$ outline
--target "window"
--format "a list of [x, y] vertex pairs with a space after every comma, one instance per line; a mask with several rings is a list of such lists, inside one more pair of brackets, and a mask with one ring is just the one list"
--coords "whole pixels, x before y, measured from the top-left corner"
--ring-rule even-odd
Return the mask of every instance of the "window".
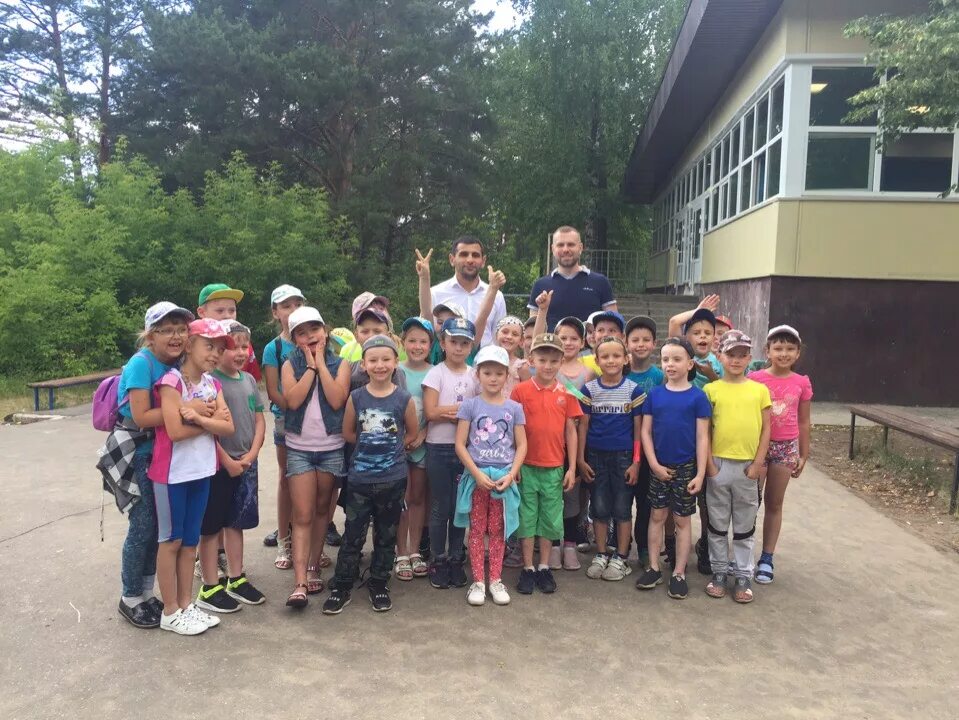
[[765, 187], [766, 188], [765, 180], [766, 166], [766, 154], [764, 152], [757, 155], [754, 164], [753, 184], [754, 188], [754, 201], [758, 204], [766, 199]]
[[769, 151], [768, 195], [773, 196], [778, 195], [780, 191], [781, 150], [781, 141], [777, 141], [770, 146]]
[[868, 190], [872, 188], [872, 172], [874, 152], [874, 136], [870, 135], [859, 136], [846, 134], [836, 135], [816, 133], [810, 134], [807, 153], [806, 186], [807, 190]]
[[[812, 69], [812, 80], [810, 88], [810, 114], [809, 121], [811, 126], [841, 126], [845, 124], [843, 120], [852, 108], [847, 100], [860, 91], [877, 84], [874, 69], [867, 67], [818, 67]], [[871, 127], [877, 123], [874, 117], [863, 124]]]
[[916, 133], [902, 136], [898, 139], [887, 144], [883, 149], [880, 187], [880, 191], [919, 192], [943, 192], [950, 187], [952, 160], [953, 135], [942, 133]]
[[751, 191], [751, 178], [752, 170], [751, 163], [746, 163], [741, 172], [741, 190], [739, 211], [742, 212], [749, 208], [752, 204]]
[[764, 97], [757, 107], [757, 122], [755, 136], [755, 149], [758, 149], [767, 143], [768, 137], [768, 100]]
[[744, 121], [744, 140], [743, 138], [744, 155], [748, 156], [752, 154], [754, 150], [754, 136], [755, 114], [755, 110], [750, 110], [747, 114]]
[[784, 87], [785, 83], [782, 79], [773, 89], [771, 96], [770, 134], [773, 136], [777, 135], [782, 131], [783, 127], [784, 99]]

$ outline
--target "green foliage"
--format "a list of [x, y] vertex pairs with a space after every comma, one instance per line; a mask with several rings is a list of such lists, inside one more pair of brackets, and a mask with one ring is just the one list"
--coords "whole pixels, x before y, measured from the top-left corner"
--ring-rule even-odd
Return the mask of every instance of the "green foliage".
[[862, 18], [848, 25], [845, 30], [846, 36], [859, 36], [868, 40], [872, 49], [865, 60], [876, 67], [877, 77], [890, 76], [886, 82], [858, 93], [850, 101], [858, 108], [848, 115], [850, 120], [859, 121], [879, 113], [880, 133], [884, 138], [896, 139], [902, 132], [920, 127], [953, 128], [959, 123], [959, 0], [932, 0], [929, 11], [923, 15], [902, 17], [883, 16]]

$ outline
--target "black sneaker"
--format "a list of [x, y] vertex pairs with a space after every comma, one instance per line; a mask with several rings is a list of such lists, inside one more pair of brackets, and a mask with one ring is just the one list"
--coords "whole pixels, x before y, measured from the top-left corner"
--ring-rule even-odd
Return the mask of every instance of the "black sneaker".
[[675, 538], [671, 538], [672, 541], [668, 540], [665, 543], [665, 547], [666, 561], [670, 567], [675, 567], [676, 563], [676, 547]]
[[535, 571], [535, 586], [542, 592], [548, 594], [555, 593], [557, 586], [551, 569], [546, 568], [544, 569], [539, 569]]
[[431, 549], [428, 528], [424, 527], [423, 534], [422, 533], [420, 544], [418, 549], [421, 556], [424, 560], [428, 562], [431, 556]]
[[446, 559], [438, 559], [430, 564], [428, 573], [431, 586], [437, 589], [448, 589], [450, 585], [450, 565]]
[[334, 587], [330, 591], [329, 595], [323, 605], [322, 610], [324, 614], [332, 615], [339, 614], [351, 602], [351, 590], [347, 588]]
[[276, 547], [278, 544], [278, 530], [274, 530], [273, 532], [265, 536], [263, 540], [263, 544], [268, 547]]
[[517, 591], [522, 594], [528, 595], [532, 594], [536, 586], [536, 570], [525, 568], [521, 570], [517, 586]]
[[392, 607], [388, 586], [385, 582], [379, 581], [370, 581], [368, 586], [370, 601], [375, 612], [384, 612], [389, 611]]
[[662, 573], [661, 571], [650, 568], [641, 574], [636, 583], [636, 588], [642, 590], [649, 590], [654, 588], [663, 582]]
[[684, 576], [677, 575], [673, 574], [670, 579], [667, 591], [668, 596], [675, 599], [685, 599], [688, 595], [688, 585]]
[[264, 603], [267, 598], [249, 582], [244, 572], [238, 577], [229, 580], [225, 587], [227, 594], [232, 598], [242, 603], [252, 605], [258, 605]]
[[241, 609], [239, 603], [232, 596], [228, 595], [223, 584], [218, 584], [214, 586], [201, 585], [195, 604], [203, 610], [220, 613], [232, 613]]
[[342, 545], [342, 535], [338, 532], [334, 523], [330, 521], [326, 536], [326, 545], [330, 546], [337, 547]]
[[449, 579], [448, 583], [450, 587], [460, 588], [465, 587], [468, 583], [468, 579], [463, 567], [463, 561], [455, 561], [451, 560], [448, 564]]
[[146, 601], [146, 604], [156, 613], [158, 618], [164, 609], [164, 605], [162, 601], [154, 596]]
[[132, 608], [128, 607], [121, 598], [118, 608], [120, 614], [131, 624], [135, 627], [143, 629], [147, 629], [159, 627], [160, 623], [160, 614], [153, 609], [148, 601], [141, 602]]
[[697, 542], [695, 547], [697, 558], [697, 569], [700, 574], [707, 575], [711, 575], [712, 571], [708, 548], [708, 544], [702, 540]]

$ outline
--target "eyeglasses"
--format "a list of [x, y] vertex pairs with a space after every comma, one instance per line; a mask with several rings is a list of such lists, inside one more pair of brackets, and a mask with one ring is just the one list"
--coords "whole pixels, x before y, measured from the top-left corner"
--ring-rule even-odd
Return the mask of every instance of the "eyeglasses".
[[189, 329], [185, 327], [168, 327], [158, 330], [154, 330], [155, 334], [165, 338], [174, 337], [184, 337], [188, 335]]

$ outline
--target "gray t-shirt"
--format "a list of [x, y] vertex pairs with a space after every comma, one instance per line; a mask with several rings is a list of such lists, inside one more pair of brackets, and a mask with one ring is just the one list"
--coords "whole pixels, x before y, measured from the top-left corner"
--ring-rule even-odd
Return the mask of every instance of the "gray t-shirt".
[[511, 466], [515, 458], [515, 425], [526, 425], [525, 415], [522, 405], [510, 399], [505, 400], [502, 404], [490, 404], [481, 397], [472, 397], [463, 401], [457, 413], [458, 419], [469, 421], [468, 444], [469, 455], [480, 468], [487, 467], [506, 468]]
[[233, 420], [235, 431], [233, 435], [218, 438], [221, 446], [227, 454], [236, 459], [249, 452], [254, 438], [256, 422], [256, 413], [264, 412], [264, 405], [255, 379], [248, 373], [241, 371], [238, 377], [230, 377], [217, 369], [212, 373], [221, 384], [224, 398]]
[[411, 397], [408, 391], [398, 387], [387, 397], [377, 397], [371, 394], [365, 386], [351, 392], [351, 397], [356, 416], [357, 441], [352, 454], [348, 478], [350, 483], [365, 484], [385, 482], [402, 479], [408, 474], [404, 441], [406, 432], [405, 413]]

